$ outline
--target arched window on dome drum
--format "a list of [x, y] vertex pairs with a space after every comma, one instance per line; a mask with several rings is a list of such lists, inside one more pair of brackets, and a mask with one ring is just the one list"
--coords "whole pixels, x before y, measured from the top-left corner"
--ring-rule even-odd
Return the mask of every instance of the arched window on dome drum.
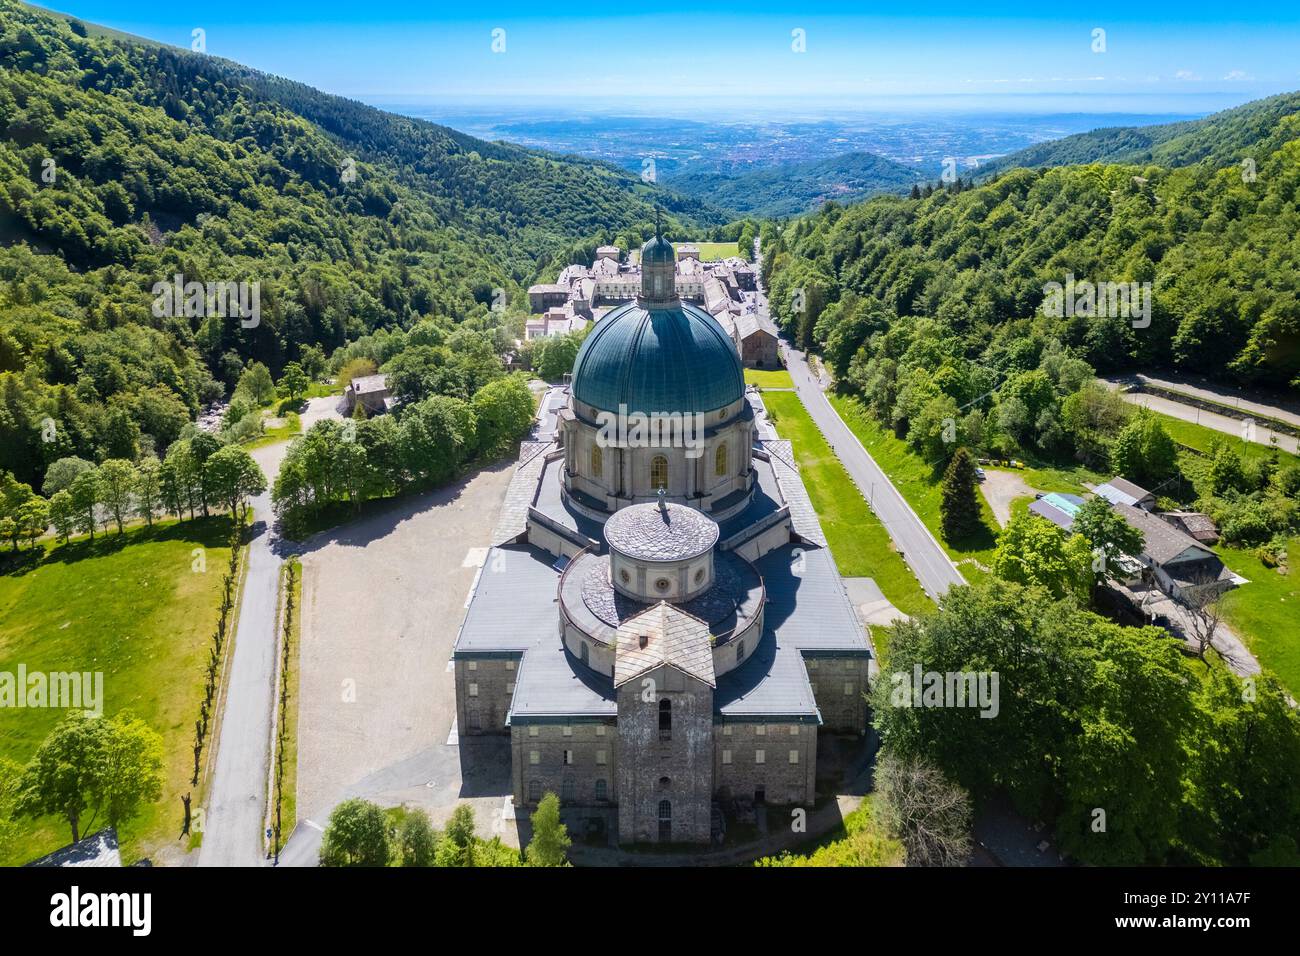
[[715, 474], [718, 478], [727, 476], [728, 466], [727, 444], [719, 444], [716, 450], [715, 457]]
[[662, 489], [666, 489], [668, 485], [668, 462], [666, 457], [661, 455], [655, 455], [651, 462], [650, 479], [652, 488], [656, 490]]
[[598, 478], [603, 475], [603, 453], [600, 446], [595, 445], [591, 447], [590, 460], [590, 465], [591, 477]]

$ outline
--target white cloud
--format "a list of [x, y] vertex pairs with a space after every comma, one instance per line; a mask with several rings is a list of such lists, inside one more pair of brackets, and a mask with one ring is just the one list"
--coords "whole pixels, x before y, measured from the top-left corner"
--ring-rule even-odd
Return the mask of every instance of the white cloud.
[[1255, 78], [1244, 71], [1234, 69], [1225, 74], [1222, 80], [1233, 82], [1244, 82], [1253, 81]]
[[1180, 70], [1175, 73], [1175, 79], [1182, 81], [1196, 81], [1201, 78], [1191, 70]]

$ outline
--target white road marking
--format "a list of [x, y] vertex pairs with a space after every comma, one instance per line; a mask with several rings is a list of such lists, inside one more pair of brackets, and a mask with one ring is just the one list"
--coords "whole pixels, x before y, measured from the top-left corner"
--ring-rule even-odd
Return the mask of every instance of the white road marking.
[[304, 819], [304, 823], [310, 827], [320, 832], [324, 832], [324, 828], [312, 820], [310, 819]]

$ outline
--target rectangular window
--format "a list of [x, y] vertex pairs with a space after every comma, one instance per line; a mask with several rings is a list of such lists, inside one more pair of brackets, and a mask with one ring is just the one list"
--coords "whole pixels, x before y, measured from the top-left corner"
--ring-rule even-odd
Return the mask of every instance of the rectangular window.
[[540, 764], [540, 752], [536, 750], [531, 750], [529, 753], [529, 761], [530, 765], [536, 765]]
[[798, 736], [800, 731], [798, 725], [792, 725], [790, 728], [790, 736]]
[[512, 681], [511, 683], [507, 683], [506, 688], [508, 694], [513, 694], [515, 689], [515, 685]]
[[563, 725], [563, 737], [572, 737], [572, 725]]
[[857, 661], [854, 659], [849, 659], [846, 664], [846, 669], [854, 672], [857, 668]]
[[728, 724], [723, 726], [723, 734], [726, 736], [732, 736], [732, 726]]
[[515, 661], [511, 660], [506, 660], [506, 671], [515, 671]]
[[468, 692], [470, 697], [478, 697], [478, 683], [471, 682], [468, 686]]
[[815, 658], [811, 658], [808, 663], [809, 669], [813, 670], [818, 669], [818, 660]]
[[730, 765], [732, 762], [732, 752], [729, 748], [722, 751], [722, 765]]
[[529, 737], [535, 737], [539, 736], [539, 727], [535, 725], [531, 725], [528, 729]]
[[844, 682], [844, 695], [851, 696], [854, 692], [854, 684], [851, 682]]
[[789, 751], [789, 764], [799, 764], [799, 752], [796, 748]]
[[606, 728], [603, 724], [599, 724], [596, 728], [596, 736], [600, 737], [604, 737], [606, 732]]
[[476, 671], [478, 665], [477, 661], [471, 660], [468, 664], [468, 669], [471, 671]]
[[564, 765], [572, 765], [574, 762], [574, 751], [565, 749], [564, 752]]
[[596, 761], [597, 765], [605, 765], [607, 760], [607, 751], [603, 750], [598, 750], [596, 753]]
[[755, 752], [755, 763], [759, 765], [765, 764], [765, 750], [761, 749], [757, 749]]
[[761, 736], [765, 736], [767, 731], [766, 725], [760, 724], [756, 726], [756, 735]]

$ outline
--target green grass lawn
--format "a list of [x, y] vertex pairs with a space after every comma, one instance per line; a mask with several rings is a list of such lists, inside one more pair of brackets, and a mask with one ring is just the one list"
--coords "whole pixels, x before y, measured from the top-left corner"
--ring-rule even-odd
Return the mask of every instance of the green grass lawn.
[[774, 369], [770, 370], [746, 368], [744, 374], [746, 384], [753, 385], [760, 389], [792, 389], [794, 385], [789, 372], [784, 369]]
[[[1268, 446], [1253, 442], [1247, 442], [1238, 437], [1205, 426], [1164, 415], [1157, 412], [1162, 424], [1171, 437], [1177, 442], [1203, 452], [1209, 452], [1215, 442], [1232, 444], [1241, 455], [1244, 461], [1258, 460], [1269, 457], [1273, 450]], [[1279, 448], [1279, 460], [1283, 463], [1297, 461], [1297, 456]]]
[[1300, 537], [1292, 537], [1288, 545], [1288, 574], [1284, 575], [1264, 565], [1251, 551], [1221, 546], [1215, 549], [1227, 566], [1251, 582], [1227, 593], [1221, 602], [1225, 622], [1243, 638], [1264, 667], [1274, 672], [1294, 697], [1300, 697], [1300, 595]]
[[[841, 574], [846, 577], [871, 577], [895, 606], [910, 615], [934, 608], [932, 603], [893, 546], [884, 528], [871, 511], [856, 486], [811, 419], [798, 396], [792, 392], [771, 392], [764, 395], [764, 402], [781, 437], [791, 440], [804, 482], [818, 514]], [[885, 656], [884, 631], [876, 627], [872, 633], [879, 653]]]
[[[199, 711], [211, 633], [216, 623], [222, 576], [229, 560], [229, 519], [217, 516], [206, 520], [155, 523], [152, 528], [138, 528], [44, 549], [38, 564], [32, 559], [0, 575], [0, 670], [13, 672], [21, 662], [31, 671], [102, 671], [105, 715], [128, 708], [163, 736], [165, 759], [163, 796], [120, 830], [124, 859], [129, 862], [177, 841], [183, 816], [180, 795], [191, 790], [193, 725]], [[0, 720], [0, 755], [25, 764], [64, 712], [34, 708], [7, 710]], [[0, 865], [14, 865], [44, 855], [70, 842], [70, 828], [61, 818], [19, 821], [20, 835], [9, 859], [0, 859]], [[204, 548], [205, 571], [192, 570], [195, 548]], [[83, 819], [83, 834], [102, 826]]]
[[284, 776], [281, 785], [281, 846], [287, 841], [296, 824], [296, 789], [297, 781], [299, 688], [302, 580], [302, 566], [299, 560], [293, 559], [284, 563], [280, 580], [282, 609], [289, 582], [288, 570], [291, 565], [294, 569], [293, 588], [293, 616], [288, 635], [289, 647], [287, 674], [283, 675], [288, 685], [288, 698], [285, 707], [283, 745]]
[[[701, 261], [718, 261], [739, 255], [738, 242], [723, 242], [719, 243], [709, 242], [686, 243], [698, 246]], [[684, 243], [674, 243], [674, 252]]]
[[[953, 560], [972, 559], [988, 567], [996, 544], [997, 521], [982, 494], [979, 498], [985, 531], [968, 540], [951, 544], [943, 540], [940, 528], [941, 473], [912, 451], [907, 444], [881, 425], [864, 409], [856, 398], [830, 394], [829, 399], [845, 422]], [[970, 564], [962, 564], [960, 571], [970, 581], [981, 576], [979, 569]]]

